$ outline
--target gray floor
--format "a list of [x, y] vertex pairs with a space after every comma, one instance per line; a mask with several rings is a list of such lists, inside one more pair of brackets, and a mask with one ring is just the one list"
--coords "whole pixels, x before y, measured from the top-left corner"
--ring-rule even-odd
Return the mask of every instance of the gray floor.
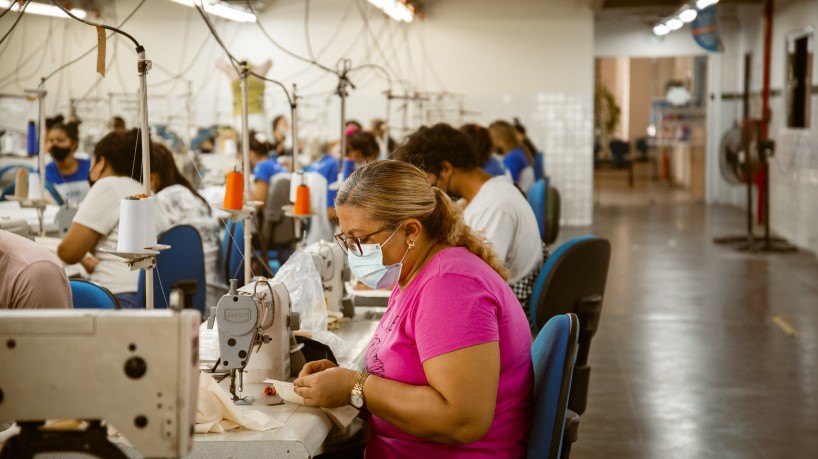
[[[565, 230], [560, 239], [590, 232], [609, 238], [614, 249], [600, 326], [591, 347], [592, 372], [588, 408], [580, 424], [579, 439], [572, 451], [572, 458], [818, 458], [818, 260], [812, 252], [772, 255], [739, 253], [710, 241], [715, 236], [740, 232], [745, 227], [743, 211], [692, 202], [686, 194], [645, 179], [634, 191], [619, 185], [622, 180], [613, 176], [596, 189], [594, 228]], [[796, 336], [785, 333], [790, 326]]]

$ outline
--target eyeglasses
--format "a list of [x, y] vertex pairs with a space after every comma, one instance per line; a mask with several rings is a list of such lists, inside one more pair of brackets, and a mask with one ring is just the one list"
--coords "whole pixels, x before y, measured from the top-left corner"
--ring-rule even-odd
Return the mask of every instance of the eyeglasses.
[[383, 227], [377, 231], [366, 236], [358, 237], [351, 237], [346, 235], [342, 232], [335, 235], [336, 242], [344, 251], [346, 253], [352, 252], [355, 256], [362, 256], [363, 252], [361, 246], [361, 241], [369, 238], [373, 236], [389, 229], [389, 227]]

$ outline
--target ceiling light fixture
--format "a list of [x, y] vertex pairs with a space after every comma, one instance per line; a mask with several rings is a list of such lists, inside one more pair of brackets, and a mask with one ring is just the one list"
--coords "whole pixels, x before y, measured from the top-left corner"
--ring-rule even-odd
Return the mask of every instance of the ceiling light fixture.
[[382, 10], [387, 15], [396, 21], [409, 23], [413, 21], [415, 14], [414, 8], [408, 5], [404, 2], [400, 0], [368, 0], [372, 5]]
[[176, 3], [190, 7], [203, 6], [205, 12], [217, 16], [237, 22], [257, 22], [257, 19], [255, 15], [239, 9], [227, 5], [223, 2], [216, 0], [202, 0], [198, 1], [190, 0], [170, 0]]
[[[33, 2], [30, 1], [24, 12], [39, 15], [51, 16], [54, 17], [66, 19], [70, 17], [56, 6]], [[20, 12], [22, 3], [0, 0], [0, 8], [7, 9], [11, 6], [11, 11]], [[76, 16], [81, 19], [85, 19], [87, 15], [86, 11], [79, 9], [72, 9], [65, 7], [68, 9]]]
[[670, 30], [666, 25], [662, 24], [658, 24], [653, 27], [653, 33], [658, 36], [663, 36], [669, 33], [671, 31]]
[[691, 8], [686, 6], [679, 14], [679, 19], [685, 23], [689, 23], [693, 21], [697, 16], [698, 12], [695, 8]]
[[719, 0], [696, 0], [696, 6], [699, 10], [704, 9], [719, 2]]
[[672, 31], [674, 31], [680, 29], [684, 24], [681, 20], [675, 17], [672, 17], [665, 22], [665, 25]]

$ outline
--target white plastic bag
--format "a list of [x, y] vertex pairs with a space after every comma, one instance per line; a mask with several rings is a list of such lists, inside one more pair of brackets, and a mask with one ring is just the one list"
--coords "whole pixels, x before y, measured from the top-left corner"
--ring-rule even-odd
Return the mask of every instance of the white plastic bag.
[[284, 284], [289, 292], [292, 311], [300, 313], [300, 330], [327, 331], [327, 310], [320, 275], [316, 268], [311, 255], [303, 249], [298, 249], [280, 269], [273, 280]]

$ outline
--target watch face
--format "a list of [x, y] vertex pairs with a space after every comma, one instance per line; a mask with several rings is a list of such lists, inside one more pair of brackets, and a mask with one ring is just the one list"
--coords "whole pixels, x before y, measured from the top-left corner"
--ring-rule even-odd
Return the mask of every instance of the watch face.
[[351, 394], [350, 399], [352, 405], [356, 408], [361, 408], [363, 405], [363, 399], [361, 395], [359, 394]]

